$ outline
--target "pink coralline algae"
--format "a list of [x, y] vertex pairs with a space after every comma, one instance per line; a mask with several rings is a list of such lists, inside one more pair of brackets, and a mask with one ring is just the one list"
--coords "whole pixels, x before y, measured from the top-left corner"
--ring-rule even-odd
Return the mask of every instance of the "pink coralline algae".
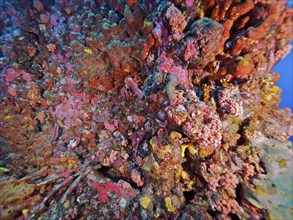
[[113, 124], [112, 124], [107, 121], [104, 122], [104, 125], [106, 129], [112, 132], [114, 132], [118, 127], [118, 121], [116, 120], [115, 119]]
[[112, 191], [114, 193], [120, 198], [131, 199], [136, 197], [138, 192], [132, 189], [130, 185], [127, 185], [123, 184], [123, 181], [118, 182], [118, 185], [117, 183], [113, 183], [110, 181], [109, 181], [105, 183], [101, 183], [97, 181], [93, 183], [94, 188], [96, 189], [99, 194], [99, 201], [103, 202], [101, 203], [106, 203], [108, 199], [108, 193]]
[[30, 0], [9, 0], [0, 2], [0, 219], [206, 219], [210, 220], [235, 219], [292, 219], [292, 143], [288, 140], [293, 134], [293, 114], [289, 108], [279, 108], [281, 91], [276, 85], [280, 75], [271, 70], [291, 50], [293, 10], [283, 1], [245, 0], [241, 1], [225, 0], [124, 0], [99, 1], [89, 0]]
[[31, 81], [33, 76], [27, 72], [23, 70], [16, 70], [13, 68], [8, 68], [5, 72], [5, 81], [7, 86], [10, 85], [12, 81], [13, 81], [20, 76], [21, 76], [21, 78], [25, 81]]
[[76, 120], [75, 120], [80, 114], [80, 108], [81, 103], [75, 101], [73, 96], [71, 96], [66, 102], [59, 104], [61, 105], [56, 106], [56, 111], [51, 114], [56, 117], [61, 120], [65, 119], [64, 120], [65, 125], [72, 125], [76, 124]]
[[241, 99], [241, 95], [238, 88], [236, 87], [232, 88], [228, 88], [223, 90], [219, 92], [218, 97], [219, 107], [220, 107], [222, 111], [224, 111], [229, 114], [236, 115], [234, 116], [242, 117], [243, 113], [243, 104]]
[[184, 60], [187, 61], [192, 57], [194, 57], [198, 56], [199, 53], [196, 40], [191, 38], [187, 40], [186, 46], [184, 54]]
[[183, 32], [188, 22], [186, 19], [186, 18], [179, 9], [172, 4], [172, 5], [168, 7], [165, 13], [164, 17], [167, 21], [167, 23], [171, 26], [171, 30], [172, 38], [177, 41], [182, 39], [184, 37]]
[[183, 127], [183, 129], [186, 134], [186, 135], [191, 136], [194, 140], [198, 141], [201, 145], [206, 146], [213, 146], [217, 147], [220, 146], [221, 142], [221, 122], [218, 120], [210, 120], [207, 124], [201, 125], [200, 126], [195, 123], [187, 122]]

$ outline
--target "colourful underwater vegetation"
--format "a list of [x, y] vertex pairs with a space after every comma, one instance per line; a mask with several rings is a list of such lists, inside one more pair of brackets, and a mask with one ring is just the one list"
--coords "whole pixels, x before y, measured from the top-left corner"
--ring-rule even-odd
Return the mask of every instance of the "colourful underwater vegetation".
[[280, 76], [271, 69], [291, 50], [293, 10], [286, 6], [286, 1], [268, 0], [108, 0], [32, 0], [2, 0], [0, 4], [0, 78], [0, 219], [203, 219], [292, 219], [292, 143], [287, 140], [293, 133], [293, 114], [289, 108], [279, 109], [281, 90], [275, 84]]

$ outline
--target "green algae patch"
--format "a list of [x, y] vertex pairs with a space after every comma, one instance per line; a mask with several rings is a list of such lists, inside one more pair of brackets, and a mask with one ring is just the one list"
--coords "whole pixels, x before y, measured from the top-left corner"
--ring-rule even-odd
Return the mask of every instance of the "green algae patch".
[[292, 143], [288, 142], [284, 143], [279, 141], [266, 138], [262, 137], [264, 138], [251, 139], [251, 143], [255, 146], [260, 150], [260, 158], [266, 170], [266, 174], [262, 175], [258, 178], [252, 182], [256, 185], [255, 189], [245, 189], [246, 198], [254, 205], [259, 208], [263, 208], [267, 210], [269, 219], [293, 219], [292, 206], [293, 203], [292, 198], [292, 162], [293, 158], [292, 151]]

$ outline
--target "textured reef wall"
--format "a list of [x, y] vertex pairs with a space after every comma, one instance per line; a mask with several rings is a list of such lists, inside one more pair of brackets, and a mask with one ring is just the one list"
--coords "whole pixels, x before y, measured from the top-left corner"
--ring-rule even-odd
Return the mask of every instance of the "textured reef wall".
[[292, 8], [286, 8], [286, 1], [262, 0], [181, 0], [166, 1], [144, 0], [83, 0], [43, 0], [25, 1], [2, 0], [0, 4], [0, 74], [0, 219], [203, 219], [292, 219], [292, 144], [286, 140], [293, 135], [293, 116], [290, 109], [279, 109], [281, 91], [275, 84], [280, 76], [271, 70], [278, 61], [288, 54], [291, 48], [288, 43], [292, 38]]

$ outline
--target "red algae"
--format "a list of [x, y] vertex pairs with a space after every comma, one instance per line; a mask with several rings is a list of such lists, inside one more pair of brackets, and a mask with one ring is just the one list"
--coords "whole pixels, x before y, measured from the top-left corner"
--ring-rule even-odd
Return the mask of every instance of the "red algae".
[[271, 70], [291, 49], [289, 42], [292, 38], [292, 8], [288, 8], [285, 1], [247, 0], [243, 1], [221, 0], [216, 1], [200, 0], [166, 0], [162, 1], [142, 0], [83, 1], [54, 0], [15, 1], [11, 0], [0, 3], [0, 206], [0, 219], [281, 219], [292, 219], [292, 143], [287, 140], [293, 133], [293, 115], [290, 109], [279, 109], [281, 90], [275, 84], [280, 76]]

